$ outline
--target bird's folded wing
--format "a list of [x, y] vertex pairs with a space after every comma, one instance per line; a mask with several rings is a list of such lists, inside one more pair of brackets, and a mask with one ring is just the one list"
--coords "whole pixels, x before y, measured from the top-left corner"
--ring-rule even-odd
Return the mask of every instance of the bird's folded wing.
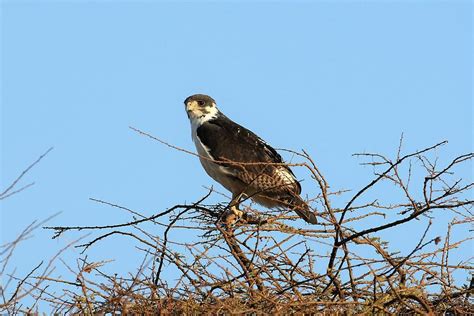
[[269, 145], [254, 133], [234, 122], [223, 115], [215, 119], [207, 121], [197, 128], [197, 137], [212, 158], [216, 160], [230, 172], [245, 183], [254, 181], [258, 181], [262, 189], [269, 189], [271, 185], [276, 188], [279, 186], [291, 187], [292, 191], [299, 194], [301, 190], [299, 183], [290, 169], [284, 165], [275, 165], [283, 162], [281, 156]]

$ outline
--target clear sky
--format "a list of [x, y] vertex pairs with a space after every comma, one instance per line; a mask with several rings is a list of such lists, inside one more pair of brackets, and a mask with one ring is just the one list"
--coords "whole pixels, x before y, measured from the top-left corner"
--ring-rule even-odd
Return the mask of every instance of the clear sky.
[[[1, 187], [5, 187], [30, 163], [50, 147], [55, 148], [24, 180], [24, 184], [35, 180], [35, 185], [22, 193], [1, 202], [1, 242], [11, 241], [29, 222], [60, 212], [51, 225], [78, 225], [118, 223], [129, 219], [128, 214], [90, 202], [90, 196], [133, 208], [149, 215], [178, 203], [194, 201], [207, 191], [201, 186], [215, 185], [194, 157], [172, 150], [132, 132], [127, 126], [134, 126], [181, 147], [194, 150], [183, 102], [189, 94], [204, 93], [212, 95], [226, 115], [254, 131], [275, 147], [307, 150], [314, 158], [334, 189], [357, 189], [370, 181], [372, 170], [358, 165], [352, 153], [366, 151], [395, 155], [400, 135], [404, 132], [406, 153], [447, 139], [450, 143], [440, 152], [440, 163], [473, 150], [472, 67], [472, 3], [468, 1], [387, 1], [242, 2], [74, 1], [1, 1]], [[50, 240], [51, 232], [40, 230], [20, 248], [15, 259], [21, 272], [32, 268], [26, 261], [46, 259], [79, 234], [69, 234], [58, 240]], [[113, 269], [126, 271], [141, 262], [132, 245], [118, 238], [98, 246], [99, 250], [89, 252], [90, 260], [114, 258]], [[408, 225], [390, 233], [398, 239], [401, 250], [412, 249], [414, 226]], [[298, 177], [303, 178], [304, 193], [315, 194], [307, 173], [297, 170]], [[447, 222], [440, 219], [430, 237], [445, 233]], [[467, 166], [456, 171], [467, 180], [472, 179], [472, 170]], [[66, 256], [74, 258], [78, 252], [72, 249]]]

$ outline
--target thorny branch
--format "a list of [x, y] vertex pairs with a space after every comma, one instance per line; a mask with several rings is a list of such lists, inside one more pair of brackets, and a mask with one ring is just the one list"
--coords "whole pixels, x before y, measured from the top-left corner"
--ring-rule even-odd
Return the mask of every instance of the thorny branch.
[[[332, 191], [328, 181], [307, 152], [289, 151], [302, 160], [290, 166], [305, 168], [317, 186], [312, 190], [306, 182], [306, 188], [314, 194], [307, 200], [321, 219], [319, 224], [310, 226], [294, 220], [295, 216], [255, 208], [249, 201], [244, 201], [247, 218], [259, 218], [255, 221], [242, 220], [231, 226], [221, 222], [222, 213], [228, 208], [225, 204], [203, 204], [215, 190], [211, 190], [195, 203], [177, 205], [153, 215], [101, 200], [94, 201], [131, 213], [133, 219], [125, 223], [97, 226], [54, 226], [45, 228], [54, 230], [53, 238], [57, 238], [67, 231], [89, 230], [100, 235], [79, 246], [85, 251], [100, 241], [115, 236], [133, 239], [146, 255], [137, 273], [126, 277], [111, 276], [101, 271], [102, 264], [82, 261], [74, 271], [78, 282], [64, 281], [49, 276], [42, 279], [63, 282], [69, 289], [61, 295], [49, 292], [47, 288], [38, 289], [30, 295], [50, 302], [57, 312], [92, 313], [162, 313], [199, 311], [203, 313], [251, 312], [283, 313], [320, 311], [363, 313], [444, 313], [463, 314], [474, 311], [468, 296], [473, 294], [474, 281], [467, 279], [474, 271], [473, 258], [465, 254], [461, 263], [453, 264], [450, 256], [473, 238], [454, 240], [452, 230], [464, 230], [474, 222], [472, 211], [474, 201], [470, 199], [474, 185], [456, 177], [457, 166], [470, 162], [474, 157], [472, 153], [456, 157], [443, 167], [433, 154], [444, 142], [403, 155], [402, 138], [395, 158], [373, 153], [356, 154], [370, 160], [362, 164], [374, 167], [374, 179], [353, 195], [347, 190]], [[384, 232], [395, 228], [400, 229], [414, 221], [424, 224], [406, 253], [402, 253], [396, 241], [384, 239]], [[165, 142], [147, 133], [131, 127], [136, 132], [187, 154], [196, 154]], [[432, 227], [441, 222], [449, 228], [445, 237], [434, 235]], [[99, 282], [87, 276], [94, 272], [105, 280]], [[174, 238], [175, 234], [187, 235], [185, 241]], [[386, 196], [396, 196], [400, 196], [395, 202]], [[390, 185], [391, 194], [387, 194], [386, 184]], [[169, 215], [169, 224], [161, 223]]]

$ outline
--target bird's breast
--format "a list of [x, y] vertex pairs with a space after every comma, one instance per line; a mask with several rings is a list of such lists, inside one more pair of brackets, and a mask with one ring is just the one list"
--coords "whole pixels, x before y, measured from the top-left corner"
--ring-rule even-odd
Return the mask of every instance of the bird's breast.
[[196, 149], [200, 159], [200, 161], [207, 174], [216, 181], [222, 185], [228, 190], [232, 192], [242, 189], [240, 187], [236, 189], [236, 183], [233, 182], [231, 177], [228, 176], [233, 174], [226, 168], [214, 162], [215, 160], [210, 153], [211, 152], [210, 148], [209, 148], [202, 143], [196, 133], [196, 129], [193, 129], [192, 134], [193, 142], [195, 143]]

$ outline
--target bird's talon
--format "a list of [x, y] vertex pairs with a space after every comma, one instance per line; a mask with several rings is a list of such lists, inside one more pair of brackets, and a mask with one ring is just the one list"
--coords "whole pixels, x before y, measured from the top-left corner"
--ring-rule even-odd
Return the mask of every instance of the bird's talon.
[[223, 221], [227, 226], [231, 226], [238, 222], [241, 218], [245, 220], [247, 216], [245, 215], [247, 214], [242, 211], [240, 211], [237, 207], [233, 206], [225, 212], [223, 216]]
[[244, 212], [239, 210], [236, 206], [232, 206], [230, 209], [233, 214], [237, 217], [240, 218], [244, 216]]

